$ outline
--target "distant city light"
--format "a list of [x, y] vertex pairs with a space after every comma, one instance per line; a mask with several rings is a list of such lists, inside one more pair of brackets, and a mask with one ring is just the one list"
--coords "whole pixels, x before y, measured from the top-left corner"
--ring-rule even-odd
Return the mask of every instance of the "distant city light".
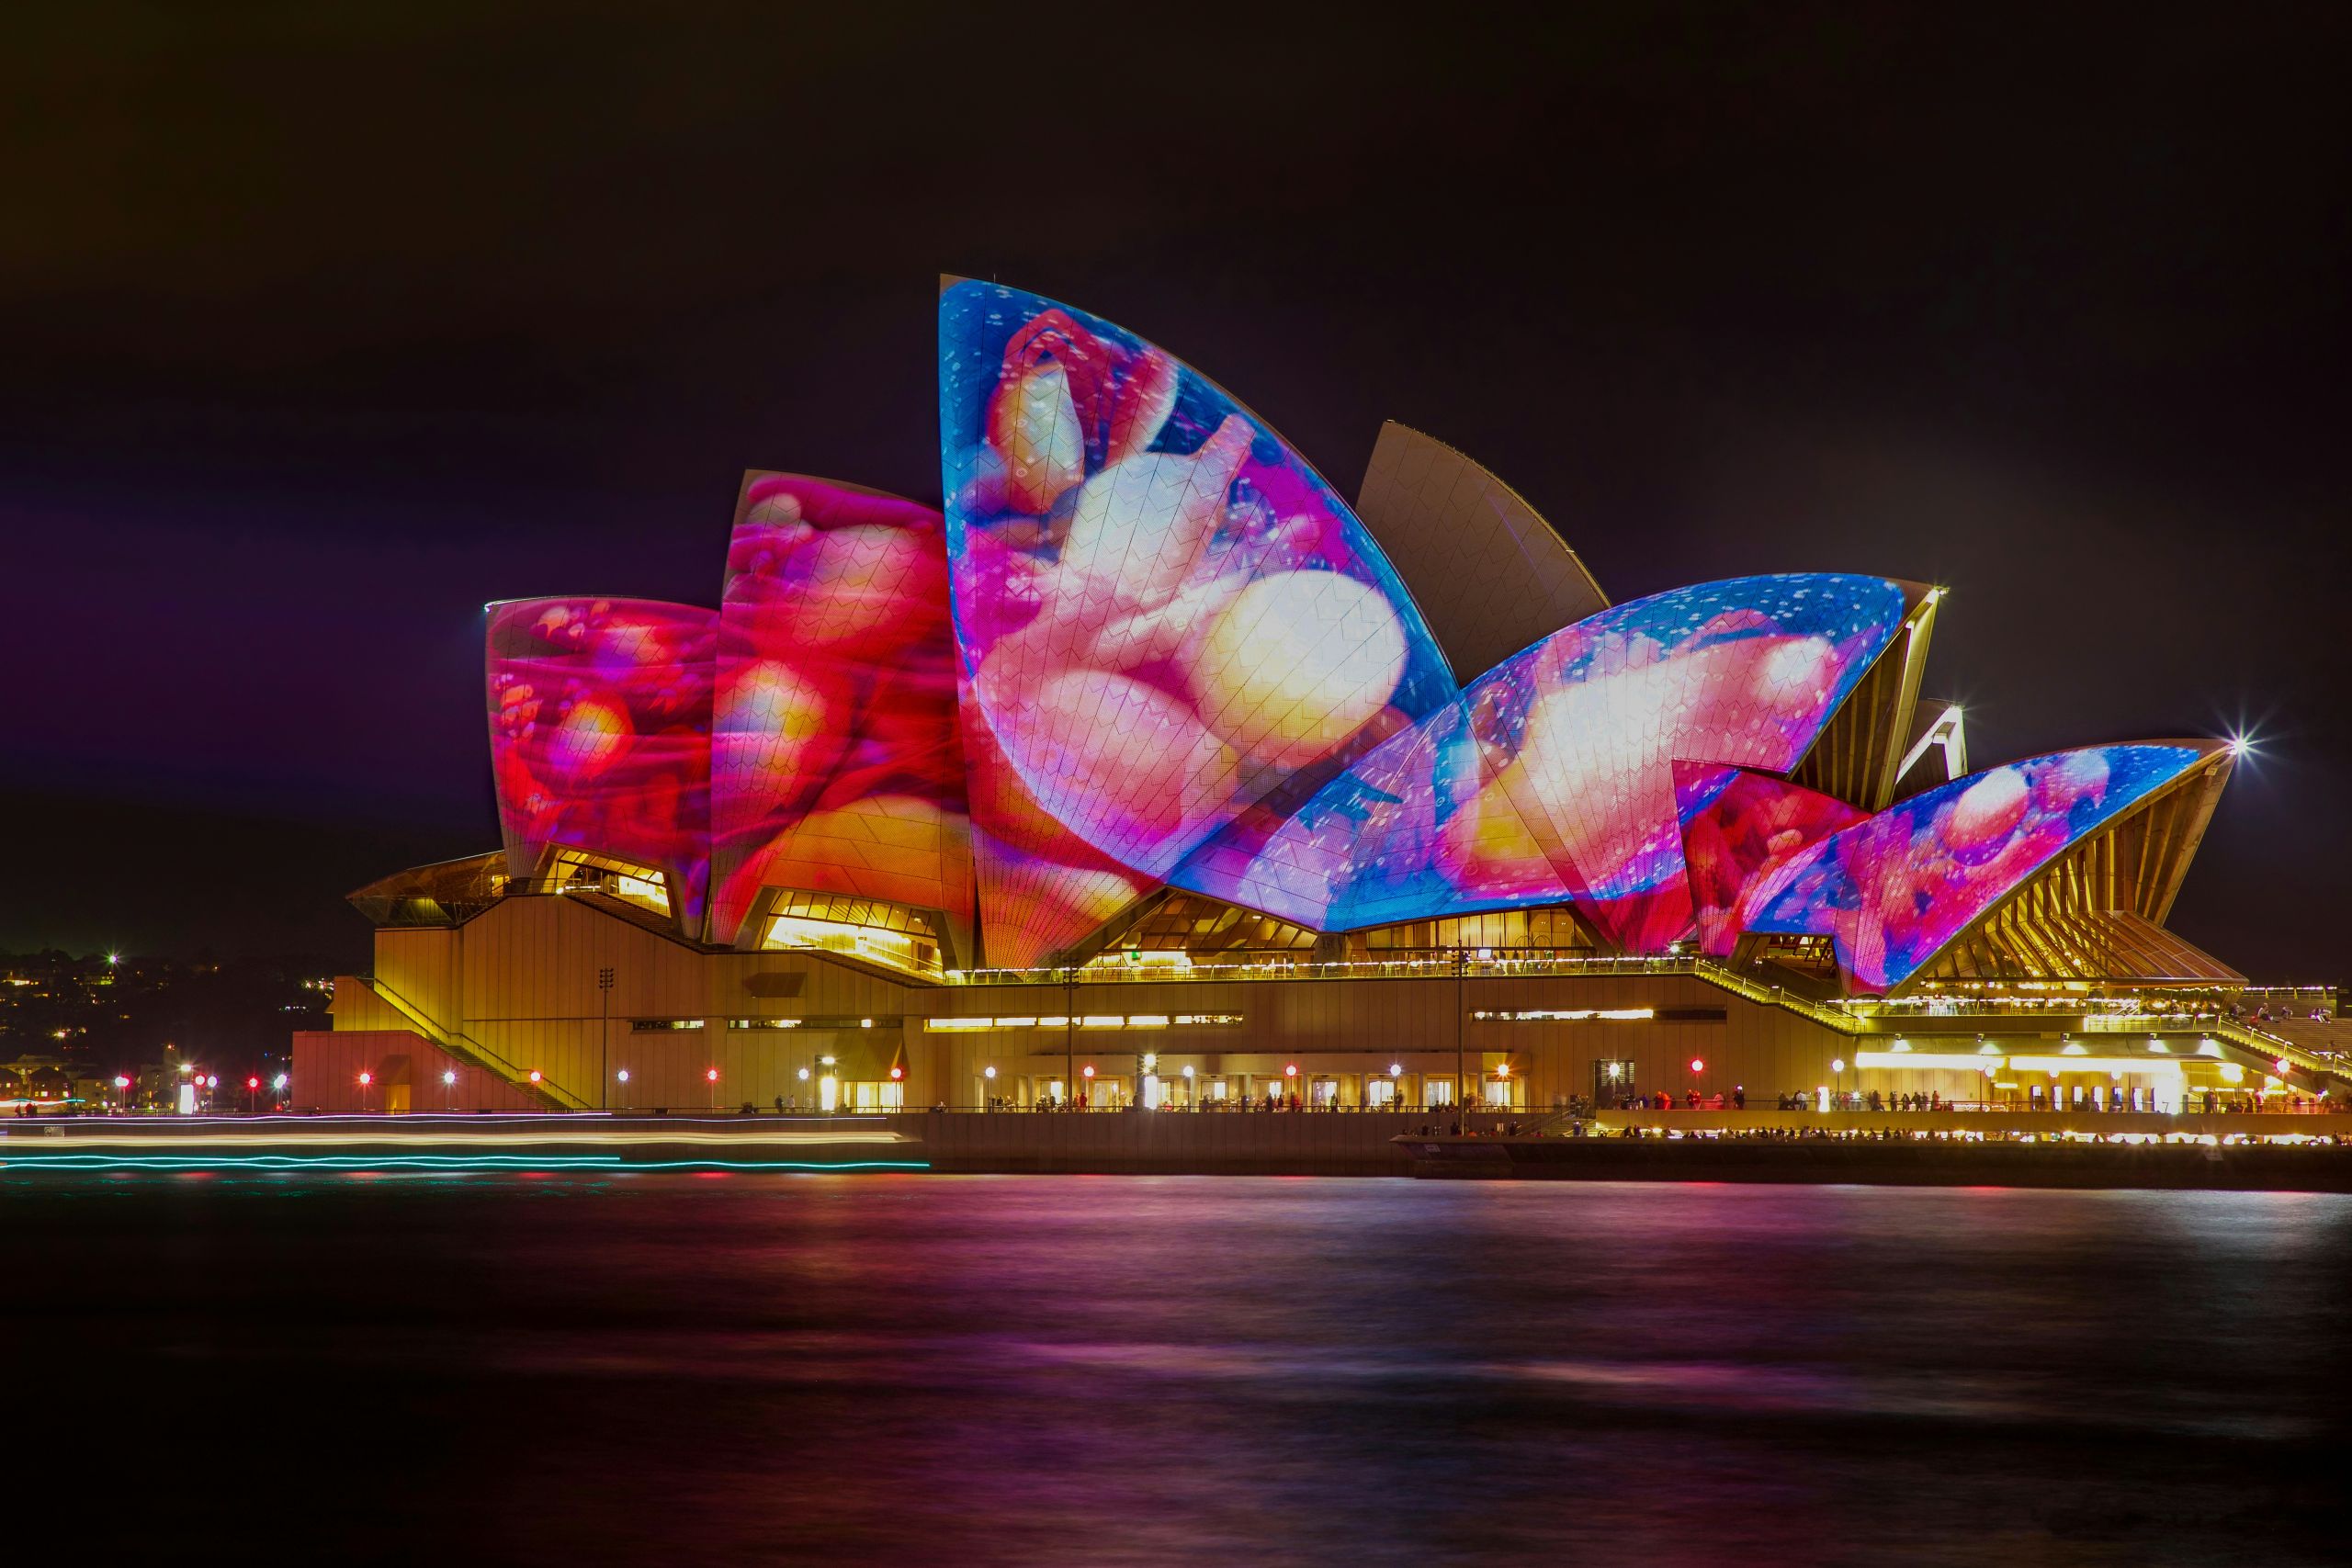
[[[983, 1077], [987, 1079], [992, 1081], [997, 1077], [997, 1068], [992, 1064], [984, 1067]], [[801, 1073], [801, 1077], [805, 1078], [807, 1075], [805, 1067]]]
[[1387, 1070], [1388, 1074], [1392, 1078], [1400, 1077], [1403, 1070], [1401, 1063], [1391, 1063]]
[[630, 1071], [625, 1067], [617, 1070], [616, 1077], [617, 1081], [625, 1084], [630, 1081]]
[[362, 1071], [358, 1076], [358, 1083], [363, 1088], [370, 1086], [373, 1081], [372, 1072]]
[[453, 1087], [457, 1080], [457, 1076], [454, 1070], [445, 1070], [441, 1077], [445, 1087]]
[[1081, 1077], [1091, 1080], [1096, 1076], [1096, 1068], [1090, 1064], [1081, 1069]]
[[716, 1066], [707, 1069], [706, 1077], [708, 1082], [715, 1083], [718, 1080], [719, 1073]]
[[1283, 1071], [1286, 1077], [1295, 1078], [1298, 1074], [1298, 1068], [1295, 1063], [1286, 1064]]
[[288, 1088], [290, 1080], [288, 1075], [281, 1073], [275, 1077], [272, 1082], [273, 1090], [283, 1092]]
[[1689, 1064], [1690, 1072], [1695, 1075], [1703, 1073], [1705, 1069], [1705, 1063], [1702, 1058], [1693, 1057]]

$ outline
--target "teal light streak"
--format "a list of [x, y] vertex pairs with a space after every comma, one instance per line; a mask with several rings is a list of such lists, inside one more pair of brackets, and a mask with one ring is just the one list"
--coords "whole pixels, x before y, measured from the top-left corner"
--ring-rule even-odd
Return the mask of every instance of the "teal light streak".
[[707, 1169], [745, 1170], [929, 1170], [927, 1161], [738, 1161], [717, 1159], [629, 1161], [617, 1155], [571, 1156], [440, 1155], [372, 1156], [126, 1156], [75, 1154], [25, 1156], [0, 1161], [0, 1168], [33, 1169], [200, 1171], [226, 1169], [367, 1171], [401, 1169], [424, 1169], [449, 1172], [470, 1170], [582, 1170], [610, 1171]]

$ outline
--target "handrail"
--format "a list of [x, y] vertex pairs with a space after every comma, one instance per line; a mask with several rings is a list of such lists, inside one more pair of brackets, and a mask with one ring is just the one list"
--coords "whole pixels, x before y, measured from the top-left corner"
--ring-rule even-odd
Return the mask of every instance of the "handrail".
[[2222, 1019], [2210, 1025], [2207, 1032], [2244, 1049], [2290, 1063], [2316, 1077], [2332, 1078], [2352, 1086], [2352, 1072], [2346, 1064], [2266, 1031], [2257, 1030], [2235, 1019]]
[[534, 1083], [526, 1072], [463, 1032], [448, 1030], [375, 976], [359, 976], [357, 979], [424, 1031], [436, 1043], [458, 1054], [474, 1058], [473, 1064], [499, 1075], [514, 1087], [547, 1099], [561, 1109], [580, 1110], [592, 1109], [584, 1099], [543, 1077]]
[[1852, 1035], [1863, 1033], [1869, 1026], [1845, 1009], [1828, 1006], [1788, 992], [1784, 987], [1764, 984], [1722, 965], [1697, 959], [1691, 972], [1704, 981], [1758, 1004], [1784, 1008], [1838, 1032]]
[[1182, 966], [1148, 964], [1018, 969], [950, 970], [940, 978], [947, 986], [1144, 984], [1452, 976], [1458, 972], [1476, 976], [1540, 974], [1609, 975], [1684, 975], [1692, 973], [1696, 961], [1688, 957], [1502, 958], [1460, 961], [1447, 954], [1414, 959], [1319, 962], [1274, 959], [1244, 964], [1190, 963]]

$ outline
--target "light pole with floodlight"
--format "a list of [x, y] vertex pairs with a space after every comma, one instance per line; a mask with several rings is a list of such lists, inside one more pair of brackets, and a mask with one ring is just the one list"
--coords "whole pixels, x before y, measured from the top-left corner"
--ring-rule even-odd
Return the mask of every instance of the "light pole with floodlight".
[[600, 1040], [599, 1109], [609, 1109], [609, 999], [616, 979], [616, 969], [610, 965], [599, 967], [597, 974], [597, 983], [600, 994]]

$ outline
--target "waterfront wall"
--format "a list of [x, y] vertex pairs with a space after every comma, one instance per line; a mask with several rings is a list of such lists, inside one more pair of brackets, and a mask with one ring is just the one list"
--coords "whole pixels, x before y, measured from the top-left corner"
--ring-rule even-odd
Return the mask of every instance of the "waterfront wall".
[[[1411, 1157], [1393, 1141], [1396, 1135], [1440, 1124], [1434, 1115], [1373, 1111], [1342, 1113], [1236, 1112], [1159, 1113], [1136, 1111], [1096, 1113], [915, 1113], [886, 1119], [890, 1126], [921, 1145], [933, 1170], [950, 1173], [1042, 1173], [1407, 1176]], [[1500, 1124], [1496, 1117], [1472, 1116], [1471, 1125], [1483, 1131]]]

